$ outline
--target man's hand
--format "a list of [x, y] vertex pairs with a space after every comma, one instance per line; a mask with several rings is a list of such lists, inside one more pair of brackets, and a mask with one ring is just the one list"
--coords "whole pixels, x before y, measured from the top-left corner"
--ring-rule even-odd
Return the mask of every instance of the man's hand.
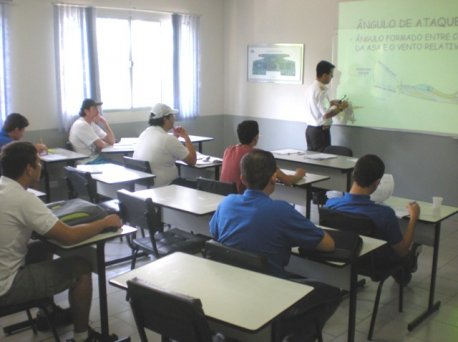
[[407, 205], [407, 209], [409, 212], [410, 218], [413, 220], [417, 221], [420, 213], [420, 209], [419, 205], [415, 202], [411, 202]]

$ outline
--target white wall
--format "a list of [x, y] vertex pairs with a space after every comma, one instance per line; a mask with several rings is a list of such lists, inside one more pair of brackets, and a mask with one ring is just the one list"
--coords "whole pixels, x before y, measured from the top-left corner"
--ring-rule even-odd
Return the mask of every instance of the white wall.
[[[279, 119], [293, 121], [304, 121], [304, 94], [306, 87], [315, 79], [315, 67], [317, 62], [323, 59], [332, 60], [333, 40], [337, 27], [337, 0], [235, 0], [225, 2], [227, 19], [226, 24], [226, 54], [229, 59], [226, 65], [226, 91], [225, 104], [226, 114]], [[247, 82], [247, 44], [264, 44], [265, 43], [300, 43], [305, 44], [304, 62], [304, 85], [291, 85], [268, 83]]]
[[[13, 0], [10, 10], [11, 72], [12, 76], [11, 83], [12, 104], [9, 112], [19, 112], [28, 117], [30, 123], [28, 131], [56, 129], [58, 125], [57, 114], [54, 42], [53, 3], [58, 2], [51, 0]], [[196, 14], [201, 16], [201, 63], [202, 67], [201, 80], [201, 116], [222, 114], [224, 99], [223, 84], [224, 46], [224, 21], [223, 0], [164, 0], [160, 1], [142, 0], [101, 0], [85, 1], [73, 1], [78, 4], [86, 4], [98, 7], [131, 8]], [[119, 123], [137, 121], [145, 122], [147, 113], [138, 112], [134, 113], [107, 113], [108, 120], [113, 123]]]

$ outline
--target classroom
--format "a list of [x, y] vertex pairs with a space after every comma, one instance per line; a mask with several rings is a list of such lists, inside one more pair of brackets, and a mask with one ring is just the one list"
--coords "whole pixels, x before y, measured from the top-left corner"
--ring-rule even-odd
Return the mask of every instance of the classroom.
[[[69, 0], [61, 3], [94, 8], [105, 16], [120, 12], [137, 15], [143, 11], [160, 15], [191, 14], [199, 17], [198, 80], [198, 111], [191, 117], [179, 121], [191, 135], [215, 138], [203, 145], [204, 154], [222, 158], [226, 146], [237, 143], [236, 127], [242, 120], [257, 120], [261, 133], [257, 147], [268, 151], [284, 149], [305, 150], [305, 90], [314, 81], [316, 63], [324, 59], [334, 63], [340, 79], [344, 80], [346, 69], [339, 70], [338, 50], [340, 8], [347, 3], [372, 3], [383, 4], [381, 0], [348, 1], [344, 0], [127, 0]], [[34, 142], [44, 141], [49, 147], [64, 147], [69, 134], [61, 128], [57, 74], [55, 5], [60, 2], [51, 0], [0, 0], [7, 9], [8, 46], [7, 53], [6, 87], [2, 91], [2, 115], [15, 112], [25, 115], [30, 122], [23, 140]], [[445, 133], [426, 129], [388, 128], [369, 123], [361, 124], [333, 124], [331, 130], [332, 144], [350, 147], [355, 157], [370, 153], [380, 156], [385, 163], [386, 171], [394, 176], [394, 195], [430, 203], [433, 196], [442, 196], [444, 205], [458, 207], [458, 126], [453, 127], [457, 121], [442, 122], [450, 130]], [[424, 248], [420, 261], [419, 272], [406, 292], [404, 313], [397, 313], [397, 287], [388, 281], [384, 292], [374, 340], [399, 341], [451, 341], [458, 333], [458, 325], [453, 318], [458, 307], [457, 266], [458, 254], [454, 248], [458, 240], [456, 215], [443, 223], [438, 268], [436, 295], [442, 302], [440, 309], [411, 332], [405, 328], [425, 304], [429, 287], [432, 247]], [[247, 47], [268, 44], [303, 44], [303, 62], [300, 82], [258, 82], [248, 79]], [[166, 93], [163, 98], [141, 107], [128, 109], [104, 109], [103, 113], [117, 137], [137, 137], [146, 128], [150, 109], [153, 104], [172, 97]], [[372, 285], [358, 297], [358, 310], [356, 320], [356, 341], [365, 341], [376, 287]], [[347, 337], [347, 303], [336, 314], [323, 329], [324, 341], [345, 341]], [[121, 311], [116, 312], [114, 319], [124, 328], [115, 332], [122, 336], [125, 330], [135, 340], [139, 339], [127, 303], [123, 300]], [[52, 334], [35, 336], [30, 331], [7, 337], [0, 335], [6, 341], [31, 341], [52, 340]], [[429, 40], [452, 40], [458, 26], [449, 22], [452, 33], [425, 33]], [[60, 175], [51, 175], [50, 189], [57, 193], [67, 185]], [[427, 73], [446, 74], [447, 67], [432, 63], [417, 70], [428, 69]], [[397, 82], [400, 93], [420, 93], [423, 88]], [[421, 0], [426, 5], [456, 8], [450, 0]], [[107, 279], [130, 268], [114, 268], [107, 273]], [[440, 112], [428, 113], [432, 121], [441, 121]], [[422, 121], [409, 112], [406, 122]], [[120, 241], [112, 241], [106, 247], [116, 249]], [[435, 87], [449, 94], [453, 93], [453, 88], [442, 89], [437, 83]], [[317, 218], [317, 207], [312, 207], [312, 221]], [[108, 298], [112, 292], [123, 297], [108, 284]], [[380, 86], [376, 91], [368, 92], [367, 97], [381, 93]], [[74, 114], [78, 113], [82, 97], [74, 107]], [[366, 26], [382, 24], [365, 21]], [[155, 334], [151, 341], [161, 340]]]

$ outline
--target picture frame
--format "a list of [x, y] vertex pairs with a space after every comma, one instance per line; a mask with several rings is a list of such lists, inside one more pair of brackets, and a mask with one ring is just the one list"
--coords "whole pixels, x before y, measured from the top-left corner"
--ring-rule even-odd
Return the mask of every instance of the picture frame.
[[247, 46], [247, 81], [260, 82], [284, 83], [297, 84], [303, 84], [304, 44], [255, 44]]

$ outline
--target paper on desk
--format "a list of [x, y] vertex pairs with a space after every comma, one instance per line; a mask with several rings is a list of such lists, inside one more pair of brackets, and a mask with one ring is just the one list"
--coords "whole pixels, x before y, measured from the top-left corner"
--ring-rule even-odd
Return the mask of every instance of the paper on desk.
[[335, 158], [338, 156], [332, 154], [318, 153], [317, 154], [313, 154], [307, 155], [305, 157], [306, 159], [321, 160], [325, 160]]
[[292, 155], [296, 154], [297, 155], [301, 155], [305, 154], [305, 152], [300, 150], [292, 149], [283, 149], [281, 150], [277, 150], [272, 152], [273, 154], [284, 155]]

